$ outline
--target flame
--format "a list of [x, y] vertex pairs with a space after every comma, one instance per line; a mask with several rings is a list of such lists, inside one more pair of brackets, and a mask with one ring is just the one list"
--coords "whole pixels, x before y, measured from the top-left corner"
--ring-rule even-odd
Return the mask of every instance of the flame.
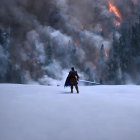
[[121, 21], [122, 18], [116, 6], [114, 6], [109, 0], [109, 12], [113, 12], [117, 18], [118, 17]]
[[116, 26], [120, 26], [121, 23], [117, 21], [114, 22]]
[[103, 29], [103, 28], [100, 29], [102, 33]]
[[109, 52], [105, 51], [105, 56], [108, 57], [108, 53]]

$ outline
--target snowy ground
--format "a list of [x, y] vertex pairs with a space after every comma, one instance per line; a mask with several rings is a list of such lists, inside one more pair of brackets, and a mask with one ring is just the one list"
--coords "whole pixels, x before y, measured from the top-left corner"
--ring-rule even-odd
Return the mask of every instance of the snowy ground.
[[69, 94], [69, 88], [64, 89], [63, 87], [52, 87], [33, 85], [11, 85], [1, 84], [0, 87], [0, 140], [140, 140], [140, 86], [104, 86], [80, 87], [80, 94]]

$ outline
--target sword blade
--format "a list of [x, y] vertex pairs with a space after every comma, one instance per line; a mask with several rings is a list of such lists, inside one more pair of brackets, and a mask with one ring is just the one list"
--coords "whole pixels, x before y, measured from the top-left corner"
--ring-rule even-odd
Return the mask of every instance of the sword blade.
[[96, 83], [94, 80], [94, 82], [92, 81], [80, 80], [78, 81], [80, 82], [93, 84], [100, 85], [100, 83]]

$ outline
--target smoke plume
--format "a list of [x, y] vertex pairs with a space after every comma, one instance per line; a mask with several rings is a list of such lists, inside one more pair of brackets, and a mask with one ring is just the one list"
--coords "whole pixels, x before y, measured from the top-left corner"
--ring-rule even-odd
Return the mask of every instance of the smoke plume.
[[[99, 81], [102, 75], [102, 63], [100, 63], [101, 59], [101, 49], [102, 43], [104, 46], [104, 50], [107, 54], [112, 47], [113, 31], [116, 26], [115, 22], [116, 23], [131, 19], [132, 25], [136, 20], [137, 16], [139, 13], [139, 5], [138, 7], [139, 0], [123, 0], [125, 1], [117, 0], [50, 0], [0, 0], [0, 20], [1, 38], [3, 38], [5, 32], [9, 35], [6, 41], [11, 40], [7, 43], [0, 42], [1, 43], [0, 50], [0, 60], [1, 66], [0, 71], [0, 75], [6, 75], [3, 82], [11, 82], [26, 83], [31, 79], [35, 81], [45, 76], [51, 78], [58, 80], [62, 80], [62, 71], [66, 69], [70, 69], [74, 65], [79, 72], [83, 72], [87, 80], [95, 80]], [[121, 15], [122, 19], [119, 19], [114, 13], [109, 11], [109, 2], [115, 5]], [[7, 48], [5, 44], [9, 44]]]

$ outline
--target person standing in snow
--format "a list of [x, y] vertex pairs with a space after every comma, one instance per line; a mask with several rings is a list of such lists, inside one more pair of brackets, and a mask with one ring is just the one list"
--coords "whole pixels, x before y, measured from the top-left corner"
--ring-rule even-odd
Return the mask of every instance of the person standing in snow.
[[77, 93], [79, 93], [78, 84], [79, 77], [77, 73], [77, 71], [75, 71], [74, 67], [72, 67], [70, 72], [69, 73], [68, 77], [70, 86], [71, 88], [71, 93], [73, 93], [73, 86], [75, 86]]

